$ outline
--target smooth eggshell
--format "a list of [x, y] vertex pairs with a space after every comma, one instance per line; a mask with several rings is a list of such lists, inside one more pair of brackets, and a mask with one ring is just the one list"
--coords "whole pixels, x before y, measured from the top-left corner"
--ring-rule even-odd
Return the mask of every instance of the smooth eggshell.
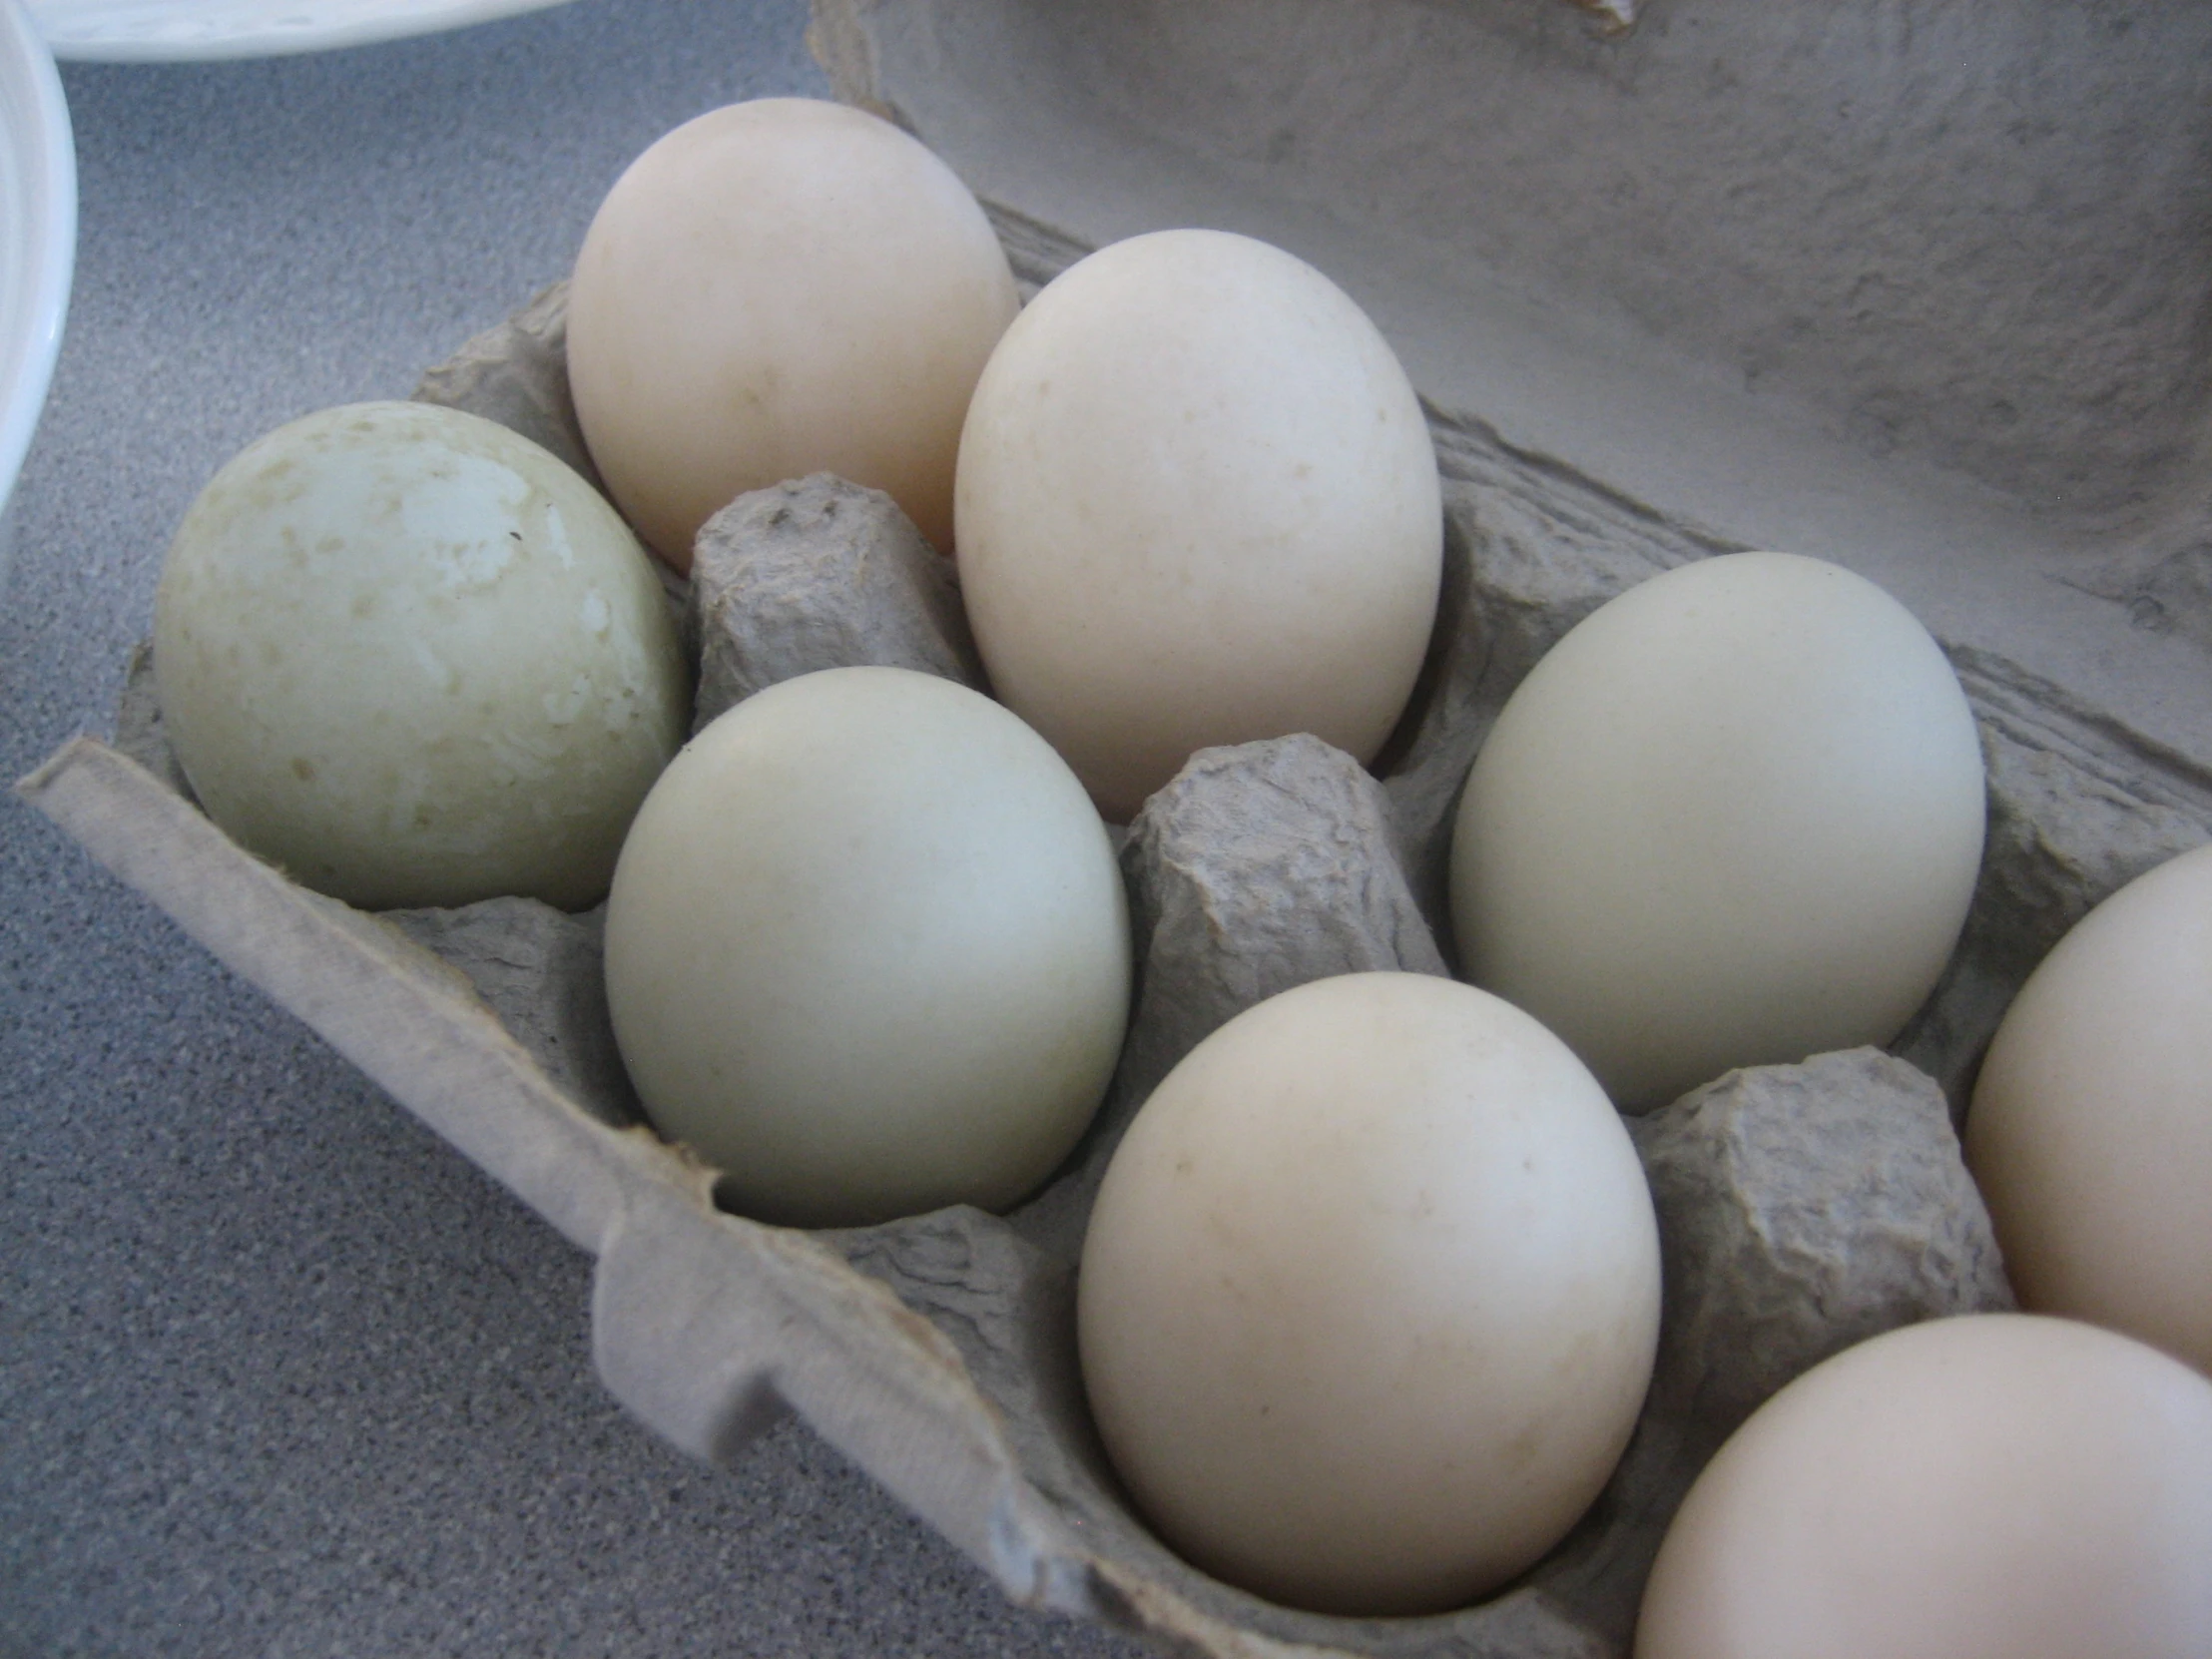
[[1123, 886], [1105, 829], [1075, 779], [1039, 738], [987, 698], [944, 679], [892, 668], [848, 668], [784, 681], [735, 706], [694, 739], [652, 792], [623, 850], [606, 917], [606, 984], [619, 1049], [654, 1124], [726, 1172], [724, 1194], [745, 1214], [800, 1226], [859, 1225], [960, 1202], [1003, 1209], [1041, 1182], [1068, 1152], [1100, 1101], [1117, 1059], [1130, 997], [1131, 954]]
[[1659, 1252], [1650, 1194], [1623, 1124], [1585, 1068], [1528, 1016], [1473, 988], [1425, 975], [1362, 974], [1314, 982], [1250, 1008], [1191, 1051], [1146, 1103], [1115, 1154], [1091, 1217], [1079, 1278], [1080, 1363], [1111, 1458], [1140, 1507], [1173, 1546], [1219, 1577], [1288, 1604], [1357, 1615], [1430, 1612], [1476, 1599], [1531, 1563], [1564, 1533], [1600, 1490], [1630, 1434], [1650, 1376], [1659, 1314]]
[[457, 905], [511, 892], [578, 909], [605, 893], [624, 831], [647, 790], [682, 740], [690, 684], [662, 589], [635, 537], [598, 493], [552, 455], [487, 419], [421, 403], [373, 403], [323, 410], [259, 439], [223, 468], [190, 508], [166, 558], [156, 600], [156, 664], [166, 732], [203, 808], [236, 839], [309, 886], [366, 907]]
[[2136, 1336], [2212, 1374], [2212, 846], [2172, 858], [2109, 896], [2074, 927], [2029, 978], [2008, 1010], [1979, 1074], [1963, 1138], [1968, 1162], [1986, 1202], [2022, 1307], [2088, 1320]]
[[1706, 1468], [1675, 1517], [1646, 1587], [1635, 1659], [2202, 1659], [2212, 1618], [2212, 1382], [2145, 1346], [2081, 1324], [2017, 1315], [1983, 1315], [1908, 1327], [1850, 1349], [1794, 1381], [1749, 1418]]
[[578, 416], [594, 461], [625, 514], [664, 560], [688, 572], [699, 525], [740, 493], [824, 470], [887, 492], [940, 550], [951, 550], [953, 472], [961, 425], [978, 373], [1019, 305], [1010, 268], [986, 217], [960, 180], [919, 142], [886, 122], [849, 107], [788, 97], [737, 104], [699, 117], [657, 141], [618, 180], [592, 222], [576, 263], [568, 304], [568, 365]]
[[1199, 748], [1310, 732], [1367, 761], [1386, 739], [1414, 683], [1433, 625], [1440, 569], [1440, 493], [1429, 433], [1410, 385], [1387, 344], [1357, 305], [1316, 270], [1267, 244], [1219, 232], [1176, 231], [1138, 237], [1092, 254], [1047, 285], [1005, 335], [978, 384], [961, 441], [956, 505], [963, 594], [995, 691], [1062, 752], [1110, 818], [1122, 823]]
[[1510, 698], [1477, 758], [1458, 810], [1451, 859], [1451, 907], [1466, 976], [1532, 1012], [1568, 1042], [1626, 1109], [1657, 1105], [1736, 1066], [1797, 1062], [1814, 1053], [1892, 1040], [1935, 985], [1957, 938], [1976, 884], [1985, 819], [1983, 765], [1971, 710], [1941, 650], [1906, 608], [1863, 578], [1820, 560], [1750, 552], [1685, 564], [1627, 591], [1589, 615], [1544, 656]]

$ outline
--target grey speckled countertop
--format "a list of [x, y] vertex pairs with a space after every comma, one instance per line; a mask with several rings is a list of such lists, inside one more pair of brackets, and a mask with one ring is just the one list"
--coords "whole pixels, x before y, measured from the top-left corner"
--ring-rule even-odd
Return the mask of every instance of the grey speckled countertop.
[[[0, 1655], [620, 1654], [1106, 1654], [1135, 1650], [1098, 1632], [1008, 1608], [984, 1577], [799, 1426], [778, 1428], [733, 1472], [690, 1464], [622, 1415], [591, 1376], [587, 1261], [10, 797], [0, 801]], [[52, 395], [12, 506], [15, 558], [0, 606], [0, 767], [19, 777], [75, 731], [109, 732], [127, 650], [148, 630], [159, 559], [175, 521], [215, 467], [262, 430], [321, 405], [408, 393], [418, 370], [564, 273], [598, 199], [632, 156], [681, 119], [744, 96], [825, 90], [802, 44], [802, 0], [579, 0], [575, 5], [454, 34], [320, 56], [228, 65], [64, 69], [80, 156], [82, 229], [73, 307]]]

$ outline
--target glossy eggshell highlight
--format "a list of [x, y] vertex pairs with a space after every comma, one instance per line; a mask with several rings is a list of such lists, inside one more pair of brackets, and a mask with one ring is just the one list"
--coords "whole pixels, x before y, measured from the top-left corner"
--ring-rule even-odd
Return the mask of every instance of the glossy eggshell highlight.
[[1171, 1545], [1208, 1572], [1281, 1603], [1345, 1614], [1428, 1613], [1477, 1599], [1532, 1563], [1568, 1529], [1601, 1489], [1630, 1434], [1650, 1376], [1660, 1307], [1657, 1232], [1643, 1172], [1620, 1120], [1584, 1067], [1534, 1021], [1484, 992], [1427, 975], [1364, 974], [1312, 982], [1249, 1009], [1194, 1048], [1148, 1100], [1116, 1152], [1090, 1218], [1078, 1288], [1082, 1372], [1104, 1443], [1138, 1506]]
[[1986, 817], [1982, 760], [1971, 710], [1940, 648], [1905, 607], [1866, 579], [1820, 560], [1747, 552], [1683, 565], [1616, 596], [1564, 636], [1514, 691], [1478, 755], [1458, 808], [1450, 865], [1451, 910], [1466, 976], [1532, 1012], [1569, 1043], [1626, 1109], [1647, 1109], [1734, 1068], [1892, 1040], [1934, 987], [1953, 947], [1976, 885]]
[[1749, 1418], [1706, 1468], [1674, 1518], [1645, 1590], [1634, 1652], [1648, 1659], [2202, 1659], [2212, 1619], [2212, 1382], [2148, 1347], [2081, 1324], [2015, 1315], [1983, 1315], [1908, 1327], [1850, 1349], [1794, 1381]]
[[620, 178], [597, 213], [578, 257], [568, 302], [568, 365], [578, 416], [594, 461], [624, 513], [665, 561], [688, 572], [699, 525], [740, 493], [824, 470], [887, 492], [940, 550], [951, 550], [954, 458], [969, 397], [987, 356], [1019, 306], [1011, 272], [988, 220], [958, 177], [917, 141], [886, 122], [848, 107], [797, 98], [734, 104], [695, 119], [655, 143]]
[[736, 705], [692, 741], [652, 792], [624, 847], [607, 912], [605, 979], [622, 1057], [653, 1123], [727, 1173], [723, 1193], [744, 1214], [798, 1226], [862, 1225], [959, 1202], [1004, 1209], [1042, 1182], [1075, 1143], [1103, 1095], [1118, 1055], [1130, 997], [1131, 956], [1124, 892], [1108, 835], [1079, 785], [1043, 742], [990, 700], [944, 679], [897, 669], [851, 667], [787, 680]]
[[636, 538], [597, 492], [554, 456], [487, 419], [419, 403], [370, 403], [320, 411], [258, 440], [225, 466], [189, 509], [166, 559], [155, 605], [156, 666], [166, 732], [203, 808], [237, 840], [306, 885], [362, 906], [459, 905], [512, 892], [579, 909], [604, 895], [628, 822], [682, 739], [691, 688], [662, 588]]
[[1434, 618], [1441, 559], [1440, 495], [1431, 441], [1414, 393], [1386, 342], [1356, 304], [1315, 269], [1268, 245], [1222, 232], [1176, 231], [1138, 237], [1092, 254], [1047, 285], [1005, 335], [978, 384], [961, 441], [956, 514], [964, 595], [995, 691], [1066, 757], [1110, 819], [1124, 823], [1198, 748], [1310, 732], [1368, 761], [1399, 717], [1424, 655]]
[[2006, 1014], [1979, 1074], [1963, 1138], [1968, 1162], [1986, 1202], [2022, 1307], [2085, 1319], [2143, 1339], [2212, 1375], [2212, 848], [2199, 848], [2150, 870], [2107, 898], [2072, 928], [2026, 982]]

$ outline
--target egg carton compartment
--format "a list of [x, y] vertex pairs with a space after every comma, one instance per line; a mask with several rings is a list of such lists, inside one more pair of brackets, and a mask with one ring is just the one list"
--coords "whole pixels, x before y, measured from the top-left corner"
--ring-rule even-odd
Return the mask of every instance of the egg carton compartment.
[[[1723, 27], [1691, 6], [1362, 3], [1192, 8], [822, 0], [816, 41], [847, 94], [903, 119], [977, 184], [1029, 289], [1107, 237], [1184, 221], [1254, 231], [1313, 258], [1377, 312], [1425, 395], [1445, 490], [1445, 583], [1435, 636], [1411, 709], [1372, 776], [1313, 738], [1204, 752], [1139, 815], [1123, 845], [1140, 976], [1122, 1067], [1096, 1123], [1051, 1184], [1005, 1218], [961, 1207], [867, 1229], [807, 1233], [756, 1224], [716, 1207], [714, 1173], [643, 1125], [613, 1049], [599, 978], [598, 921], [523, 899], [371, 916], [306, 890], [234, 845], [200, 814], [162, 736], [149, 657], [135, 659], [113, 746], [79, 738], [17, 788], [52, 820], [598, 1261], [592, 1312], [596, 1369], [632, 1411], [694, 1455], [727, 1462], [782, 1412], [795, 1411], [1025, 1603], [1109, 1623], [1194, 1655], [1596, 1656], [1625, 1654], [1643, 1578], [1671, 1510], [1711, 1450], [1761, 1399], [1829, 1353], [1903, 1322], [2011, 1303], [1954, 1131], [1979, 1055], [2014, 989], [2070, 924], [2133, 875], [2212, 836], [2212, 778], [2177, 663], [2205, 682], [2196, 620], [2151, 630], [2094, 585], [2194, 618], [2163, 535], [2186, 521], [2196, 403], [2172, 391], [2158, 466], [2095, 452], [2108, 565], [2055, 551], [2048, 520], [2029, 543], [1977, 542], [1949, 562], [1911, 540], [1895, 565], [1865, 553], [1927, 477], [1951, 490], [1959, 466], [2030, 473], [2065, 430], [1991, 460], [1934, 416], [1900, 421], [1886, 503], [1858, 543], [1764, 536], [1768, 506], [1730, 510], [1725, 478], [1689, 493], [1663, 452], [1679, 439], [1607, 404], [1588, 442], [1551, 442], [1539, 373], [1489, 399], [1434, 342], [1509, 310], [1428, 312], [1432, 257], [1315, 205], [1332, 168], [1354, 168], [1392, 213], [1449, 178], [1390, 173], [1408, 141], [1348, 151], [1351, 109], [1419, 126], [1444, 64], [1480, 61], [1483, 96], [1543, 103], [1544, 76], [1588, 77], [1626, 128], [1682, 74], [1681, 37]], [[1349, 1620], [1283, 1609], [1206, 1577], [1157, 1542], [1123, 1498], [1087, 1418], [1073, 1345], [1073, 1276], [1091, 1198], [1122, 1127], [1178, 1057], [1241, 1008], [1312, 977], [1357, 970], [1447, 971], [1442, 878], [1451, 805], [1489, 722], [1541, 652], [1604, 599], [1671, 565], [1764, 543], [1839, 557], [1894, 587], [1942, 639], [1974, 709], [1988, 767], [1990, 835], [1961, 943], [1927, 1007], [1894, 1046], [1733, 1073], [1631, 1124], [1659, 1208], [1667, 1290], [1659, 1363], [1643, 1416], [1615, 1478], [1579, 1527], [1522, 1579], [1480, 1606], [1424, 1619]], [[420, 394], [502, 420], [590, 471], [566, 396], [559, 288], [427, 374]], [[1783, 5], [1733, 70], [1771, 107], [1813, 8]], [[878, 661], [928, 604], [876, 597], [832, 651]], [[2156, 91], [2204, 74], [2163, 33], [2200, 26], [2143, 13], [2124, 57], [2150, 50]], [[1983, 47], [2025, 26], [1926, 4], [1930, 54], [1967, 28]], [[1773, 374], [1816, 391], [1850, 377], [1809, 346]], [[1996, 524], [2020, 516], [1987, 478], [1967, 495]], [[801, 653], [759, 672], [769, 680], [820, 665]], [[1103, 123], [1078, 150], [1069, 112]], [[968, 672], [956, 641], [929, 667]], [[1148, 66], [1146, 41], [1181, 54]]]

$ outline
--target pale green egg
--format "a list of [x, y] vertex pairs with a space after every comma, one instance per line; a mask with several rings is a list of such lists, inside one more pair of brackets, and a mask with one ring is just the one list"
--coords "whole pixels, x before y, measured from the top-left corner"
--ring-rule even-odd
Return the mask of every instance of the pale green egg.
[[597, 492], [554, 456], [496, 423], [446, 408], [389, 401], [323, 410], [259, 439], [222, 469], [189, 510], [164, 565], [156, 603], [156, 667], [167, 733], [204, 810], [236, 839], [306, 885], [365, 907], [455, 905], [510, 892], [577, 909], [604, 895], [629, 821], [684, 736], [689, 680], [663, 590], [635, 537]]
[[1001, 706], [952, 681], [892, 667], [844, 667], [787, 679], [738, 704], [701, 732], [656, 785], [625, 844], [607, 909], [605, 962], [609, 1012], [626, 1068], [655, 1127], [725, 1173], [719, 1195], [743, 1214], [788, 1226], [865, 1226], [958, 1203], [1004, 1211], [1034, 1191], [1068, 1156], [1108, 1089], [1125, 1032], [1133, 964], [1126, 900], [1111, 840], [1078, 781], [1042, 739]]

